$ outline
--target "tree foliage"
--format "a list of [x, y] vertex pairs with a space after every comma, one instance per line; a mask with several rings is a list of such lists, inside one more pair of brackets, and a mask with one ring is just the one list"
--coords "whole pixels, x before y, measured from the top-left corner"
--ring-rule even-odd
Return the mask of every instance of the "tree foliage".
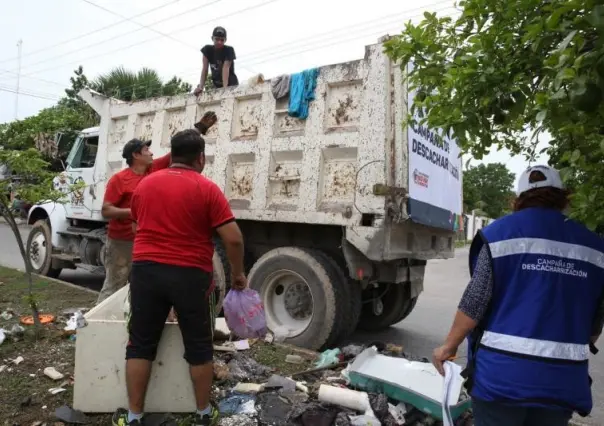
[[29, 284], [28, 294], [27, 298], [32, 309], [32, 313], [36, 326], [39, 326], [39, 313], [36, 300], [33, 293], [32, 274], [31, 265], [27, 257], [27, 252], [11, 206], [10, 193], [16, 194], [25, 203], [34, 204], [43, 200], [59, 201], [65, 197], [61, 192], [53, 190], [52, 180], [56, 174], [49, 171], [49, 165], [43, 158], [40, 152], [34, 148], [22, 150], [12, 150], [4, 149], [0, 150], [0, 164], [4, 165], [15, 174], [0, 178], [0, 214], [10, 227], [17, 241], [19, 250], [24, 262], [25, 269]]
[[405, 67], [410, 61], [415, 65], [408, 76], [410, 86], [419, 90], [411, 109], [422, 108], [424, 113], [422, 122], [433, 128], [441, 128], [457, 139], [463, 151], [480, 160], [492, 148], [508, 148], [513, 155], [524, 155], [529, 159], [535, 159], [539, 135], [546, 133], [552, 137], [548, 151], [551, 164], [561, 169], [563, 177], [574, 192], [572, 214], [592, 228], [604, 223], [604, 171], [601, 166], [604, 156], [604, 106], [602, 102], [604, 85], [604, 0], [464, 0], [459, 2], [460, 18], [439, 17], [434, 13], [426, 13], [423, 21], [417, 25], [407, 24], [403, 33], [386, 43], [386, 53]]
[[27, 118], [0, 125], [0, 147], [6, 150], [25, 150], [36, 147], [48, 162], [59, 161], [54, 166], [55, 170], [61, 168], [60, 159], [66, 157], [72, 143], [59, 146], [54, 138], [57, 133], [65, 134], [63, 140], [73, 142], [78, 131], [84, 128], [93, 126], [96, 122], [96, 115], [91, 116], [86, 109], [68, 106], [62, 103], [52, 107], [41, 110], [38, 114]]
[[169, 81], [164, 83], [162, 79], [156, 71], [148, 68], [143, 68], [137, 72], [130, 71], [122, 67], [118, 67], [105, 74], [99, 76], [90, 83], [90, 87], [97, 92], [126, 101], [132, 101], [161, 96], [170, 96], [178, 94], [191, 92], [192, 87], [189, 83], [183, 82], [179, 77], [174, 77]]
[[468, 168], [464, 173], [463, 178], [463, 194], [464, 202], [467, 206], [469, 211], [477, 209], [483, 211], [489, 218], [498, 218], [504, 215], [510, 211], [511, 202], [514, 196], [513, 187], [515, 176], [503, 163], [493, 163], [485, 165], [481, 163], [477, 166]]

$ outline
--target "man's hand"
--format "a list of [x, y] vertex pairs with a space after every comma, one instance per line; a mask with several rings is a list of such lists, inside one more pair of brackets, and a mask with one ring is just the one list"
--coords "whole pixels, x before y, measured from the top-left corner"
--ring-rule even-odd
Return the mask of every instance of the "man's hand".
[[440, 374], [444, 376], [444, 367], [443, 365], [445, 361], [450, 360], [455, 356], [457, 352], [457, 348], [453, 348], [446, 345], [444, 345], [435, 349], [433, 353], [433, 357], [432, 362]]
[[197, 96], [203, 92], [204, 86], [200, 84], [199, 84], [193, 92], [195, 96]]
[[217, 115], [212, 111], [207, 111], [204, 115], [199, 122], [194, 125], [196, 129], [198, 129], [201, 134], [205, 135], [210, 128], [216, 123], [217, 119]]
[[241, 274], [232, 276], [231, 283], [232, 288], [236, 289], [237, 290], [243, 290], [247, 288], [248, 282], [247, 277], [243, 273]]

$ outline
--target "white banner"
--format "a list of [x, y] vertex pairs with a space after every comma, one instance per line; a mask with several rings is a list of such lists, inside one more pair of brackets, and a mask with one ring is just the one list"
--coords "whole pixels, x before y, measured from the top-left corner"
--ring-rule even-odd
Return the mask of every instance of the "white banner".
[[[457, 215], [462, 215], [462, 165], [459, 147], [455, 141], [447, 137], [443, 138], [436, 132], [419, 123], [420, 119], [416, 111], [414, 118], [418, 123], [408, 126], [409, 162], [409, 198], [440, 208]], [[416, 92], [408, 90], [408, 105], [411, 109]]]

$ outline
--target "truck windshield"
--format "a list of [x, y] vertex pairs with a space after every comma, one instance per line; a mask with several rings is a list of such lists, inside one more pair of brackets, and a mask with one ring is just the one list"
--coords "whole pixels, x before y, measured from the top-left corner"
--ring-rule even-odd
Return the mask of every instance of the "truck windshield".
[[67, 159], [67, 165], [69, 169], [74, 169], [89, 168], [94, 166], [98, 148], [98, 136], [89, 136], [79, 135], [74, 143]]
[[74, 142], [67, 158], [66, 163], [67, 167], [69, 168], [73, 168], [71, 164], [74, 164], [75, 157], [77, 156], [81, 146], [83, 139], [82, 135], [78, 135], [78, 136]]

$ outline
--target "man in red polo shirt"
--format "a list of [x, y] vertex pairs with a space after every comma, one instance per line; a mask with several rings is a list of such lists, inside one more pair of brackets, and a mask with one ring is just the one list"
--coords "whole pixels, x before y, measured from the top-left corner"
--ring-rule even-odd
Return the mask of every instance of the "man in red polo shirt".
[[[171, 161], [170, 153], [155, 160], [150, 149], [151, 141], [142, 141], [138, 139], [132, 139], [124, 146], [122, 155], [129, 167], [117, 173], [111, 177], [106, 187], [102, 209], [103, 218], [109, 219], [106, 247], [105, 266], [106, 274], [102, 289], [97, 300], [97, 304], [101, 302], [121, 288], [127, 283], [131, 268], [134, 234], [132, 228], [130, 205], [132, 194], [142, 179], [151, 173], [168, 167]], [[215, 113], [210, 111], [205, 114], [195, 126], [198, 132], [204, 134], [217, 120]]]
[[144, 179], [137, 187], [132, 197], [131, 212], [136, 228], [130, 289], [131, 315], [129, 323], [129, 340], [126, 351], [126, 376], [129, 404], [129, 411], [121, 409], [113, 416], [113, 426], [141, 425], [146, 389], [166, 319], [172, 307], [176, 312], [185, 347], [184, 357], [189, 364], [198, 409], [191, 419], [190, 426], [212, 426], [218, 422], [218, 410], [209, 402], [213, 375], [213, 333], [209, 296], [212, 291], [212, 260], [214, 249], [212, 237], [215, 231], [222, 238], [231, 267], [233, 288], [244, 289], [247, 285], [244, 269], [243, 238], [227, 200], [217, 185], [200, 174], [205, 164], [204, 141], [195, 130], [185, 130], [176, 134], [171, 141], [171, 166]]

